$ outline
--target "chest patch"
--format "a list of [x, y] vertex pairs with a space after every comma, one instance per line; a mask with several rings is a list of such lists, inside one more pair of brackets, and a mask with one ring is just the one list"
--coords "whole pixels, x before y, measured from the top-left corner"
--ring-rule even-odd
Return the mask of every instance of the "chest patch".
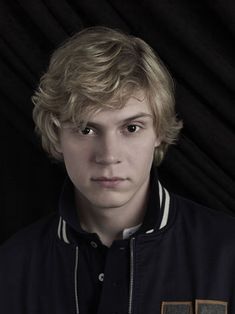
[[195, 302], [162, 302], [161, 309], [161, 314], [214, 314], [227, 314], [227, 302], [214, 300], [195, 300]]
[[192, 314], [192, 302], [162, 302], [161, 314]]

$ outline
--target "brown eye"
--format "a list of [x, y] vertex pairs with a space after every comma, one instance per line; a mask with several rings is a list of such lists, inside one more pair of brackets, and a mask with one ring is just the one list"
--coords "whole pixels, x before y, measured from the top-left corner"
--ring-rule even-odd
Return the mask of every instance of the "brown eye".
[[133, 133], [135, 133], [140, 127], [136, 125], [128, 125], [127, 128], [128, 132]]
[[85, 127], [85, 128], [81, 130], [81, 133], [85, 135], [91, 134], [90, 133], [91, 129], [89, 127]]

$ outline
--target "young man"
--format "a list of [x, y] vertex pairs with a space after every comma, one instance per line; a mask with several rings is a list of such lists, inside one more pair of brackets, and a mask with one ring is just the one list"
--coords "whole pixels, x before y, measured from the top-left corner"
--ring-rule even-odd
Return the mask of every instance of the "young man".
[[44, 219], [22, 231], [7, 242], [0, 250], [0, 313], [17, 314], [55, 313], [60, 314], [106, 314], [123, 313], [134, 314], [179, 313], [183, 314], [198, 313], [235, 313], [235, 245], [235, 220], [222, 213], [216, 212], [174, 195], [170, 195], [159, 183], [156, 168], [163, 158], [169, 144], [174, 142], [183, 124], [175, 118], [172, 79], [158, 58], [143, 40], [104, 27], [95, 27], [84, 30], [70, 39], [53, 54], [48, 70], [43, 76], [38, 89], [33, 98], [35, 106], [33, 117], [44, 148], [53, 158], [64, 162], [68, 175], [61, 194], [58, 213]]

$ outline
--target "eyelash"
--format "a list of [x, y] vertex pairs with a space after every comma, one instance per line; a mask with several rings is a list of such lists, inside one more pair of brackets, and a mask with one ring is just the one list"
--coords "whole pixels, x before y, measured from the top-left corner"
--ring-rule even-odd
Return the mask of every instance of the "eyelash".
[[[88, 129], [93, 131], [94, 132], [95, 132], [92, 127], [87, 126], [83, 129], [82, 129], [78, 127], [77, 127], [73, 129], [72, 130], [73, 133], [78, 133], [83, 136], [88, 136], [93, 134], [87, 134], [81, 133], [85, 130]], [[143, 127], [137, 124], [133, 123], [134, 124], [129, 124], [123, 128], [128, 129], [128, 127], [136, 126], [134, 127], [138, 128], [138, 130], [133, 132], [127, 132], [129, 131], [125, 132], [129, 135], [130, 134], [134, 134], [139, 132]]]

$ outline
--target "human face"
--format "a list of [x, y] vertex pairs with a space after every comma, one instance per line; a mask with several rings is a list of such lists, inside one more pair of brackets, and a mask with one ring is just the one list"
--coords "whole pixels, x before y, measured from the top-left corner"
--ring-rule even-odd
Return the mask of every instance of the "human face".
[[65, 164], [68, 174], [76, 189], [76, 192], [91, 206], [97, 208], [110, 208], [121, 207], [127, 205], [142, 195], [144, 190], [147, 190], [152, 162], [153, 162], [154, 151], [155, 147], [159, 146], [160, 142], [155, 133], [152, 113], [143, 92], [138, 92], [130, 98], [122, 109], [112, 110], [103, 110], [96, 114], [91, 118], [83, 129], [76, 127], [69, 123], [62, 126], [60, 137], [60, 151], [63, 155]]

